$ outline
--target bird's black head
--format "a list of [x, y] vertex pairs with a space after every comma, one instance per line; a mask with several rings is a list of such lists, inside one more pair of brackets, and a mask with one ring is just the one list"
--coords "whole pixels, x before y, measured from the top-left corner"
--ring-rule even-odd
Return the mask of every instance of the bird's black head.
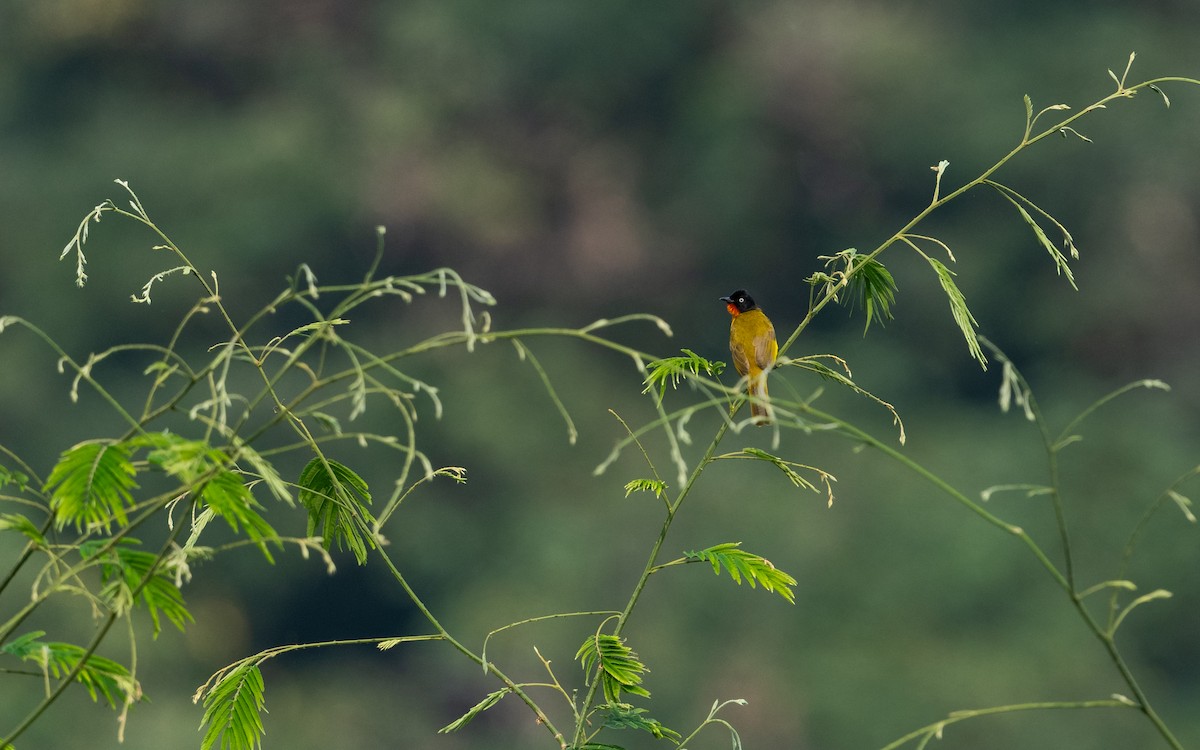
[[725, 302], [728, 307], [735, 309], [740, 314], [757, 308], [753, 299], [744, 289], [740, 289], [725, 297], [721, 297], [720, 301]]

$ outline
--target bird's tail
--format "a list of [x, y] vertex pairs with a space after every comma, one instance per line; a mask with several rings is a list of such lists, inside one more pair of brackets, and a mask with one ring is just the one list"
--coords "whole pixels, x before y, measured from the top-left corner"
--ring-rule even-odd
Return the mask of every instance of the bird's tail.
[[750, 404], [752, 420], [759, 426], [770, 424], [772, 416], [768, 400], [768, 394], [765, 371], [758, 376], [750, 379], [748, 390], [749, 394], [752, 399]]

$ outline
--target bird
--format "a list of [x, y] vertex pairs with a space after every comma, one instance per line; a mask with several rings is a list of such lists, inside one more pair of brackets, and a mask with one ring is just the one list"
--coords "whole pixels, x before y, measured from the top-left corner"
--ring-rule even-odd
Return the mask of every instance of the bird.
[[765, 403], [768, 395], [766, 373], [775, 362], [778, 352], [778, 345], [773, 325], [746, 290], [740, 289], [721, 299], [732, 317], [730, 329], [730, 349], [734, 366], [739, 375], [748, 379], [748, 393], [751, 398], [751, 416], [756, 425], [770, 424], [770, 411]]

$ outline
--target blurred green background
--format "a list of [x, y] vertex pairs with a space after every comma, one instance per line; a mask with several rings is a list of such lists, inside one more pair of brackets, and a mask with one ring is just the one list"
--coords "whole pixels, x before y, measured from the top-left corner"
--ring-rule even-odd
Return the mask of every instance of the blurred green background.
[[[715, 298], [743, 285], [754, 293], [783, 335], [803, 316], [818, 255], [877, 245], [928, 202], [935, 163], [947, 158], [951, 188], [1003, 155], [1019, 140], [1026, 92], [1036, 107], [1098, 100], [1137, 50], [1131, 79], [1199, 74], [1200, 5], [1188, 0], [1137, 3], [731, 1], [562, 3], [543, 0], [156, 2], [144, 0], [4, 0], [0, 15], [0, 312], [33, 319], [76, 358], [121, 341], [165, 342], [194, 289], [167, 281], [149, 307], [126, 302], [164, 262], [147, 235], [111, 220], [93, 229], [89, 286], [79, 290], [59, 252], [85, 213], [128, 180], [157, 221], [198, 265], [215, 269], [227, 304], [243, 315], [267, 302], [302, 261], [326, 283], [360, 278], [374, 251], [373, 226], [388, 227], [387, 274], [450, 266], [497, 296], [496, 326], [575, 325], [638, 310], [666, 318], [675, 338], [634, 326], [615, 335], [664, 356], [683, 347], [723, 360], [728, 317]], [[1122, 688], [1103, 651], [1027, 551], [882, 457], [829, 436], [785, 435], [781, 452], [839, 477], [833, 508], [764, 468], [740, 463], [712, 467], [673, 528], [667, 554], [737, 540], [799, 578], [795, 607], [694, 566], [656, 575], [626, 634], [650, 667], [651, 714], [676, 729], [694, 727], [715, 699], [748, 699], [725, 713], [749, 748], [874, 748], [956, 709], [1025, 701], [1103, 698]], [[1116, 576], [1120, 547], [1147, 503], [1195, 462], [1199, 439], [1200, 91], [1169, 85], [1170, 110], [1152, 93], [1099, 112], [1077, 128], [1096, 142], [1046, 141], [998, 175], [1069, 226], [1082, 253], [1073, 293], [1008, 204], [993, 194], [971, 194], [920, 228], [954, 248], [959, 283], [982, 329], [1025, 371], [1053, 425], [1130, 379], [1163, 378], [1174, 391], [1133, 393], [1085, 423], [1085, 440], [1063, 455], [1067, 502], [1086, 584]], [[436, 464], [468, 467], [469, 484], [437, 483], [411, 497], [390, 528], [392, 552], [451, 630], [476, 647], [492, 628], [556, 610], [621, 608], [658, 530], [659, 507], [621, 488], [647, 471], [630, 454], [597, 479], [591, 473], [621, 433], [608, 407], [635, 423], [650, 414], [628, 360], [567, 342], [531, 341], [582, 430], [574, 447], [532, 370], [505, 347], [438, 353], [411, 365], [441, 388], [447, 411], [439, 422], [424, 403], [423, 448]], [[133, 711], [123, 748], [194, 747], [200, 738], [191, 693], [215, 669], [263, 647], [306, 640], [425, 632], [416, 614], [381, 569], [340, 555], [337, 575], [290, 552], [272, 567], [246, 552], [200, 566], [185, 594], [198, 622], [142, 644], [138, 671], [151, 700]], [[918, 257], [897, 247], [884, 257], [900, 285], [895, 321], [862, 337], [862, 317], [830, 308], [791, 353], [838, 352], [851, 362], [857, 381], [900, 408], [909, 432], [908, 452], [967, 492], [1047, 478], [1036, 429], [996, 407], [999, 367], [984, 373], [969, 359], [935, 278]], [[547, 736], [511, 698], [454, 736], [434, 733], [495, 687], [450, 649], [426, 643], [379, 654], [366, 647], [277, 659], [267, 664], [267, 748], [546, 748]], [[1131, 572], [1144, 592], [1162, 586], [1176, 595], [1132, 615], [1119, 639], [1149, 694], [1185, 745], [1200, 746], [1197, 533], [1171, 508], [1153, 522]], [[118, 429], [95, 397], [71, 405], [51, 353], [24, 332], [0, 336], [0, 440], [44, 472], [68, 445]], [[1135, 712], [1031, 713], [952, 726], [938, 747], [1154, 748], [1160, 742]], [[578, 676], [570, 657], [591, 625], [581, 620], [529, 626], [499, 638], [488, 651], [517, 678], [540, 679], [534, 643], [566, 679]], [[20, 748], [118, 747], [112, 714], [76, 691], [21, 741]], [[396, 348], [456, 324], [448, 300], [361, 312], [345, 335]], [[1013, 494], [988, 506], [1057, 550], [1048, 506]], [[41, 685], [7, 676], [0, 685], [0, 728], [12, 726]], [[888, 436], [887, 414], [832, 391], [821, 403]], [[385, 495], [393, 456], [346, 453]], [[142, 386], [139, 362], [105, 372], [115, 390], [133, 396]], [[809, 394], [822, 384], [792, 373], [776, 375], [772, 392]], [[63, 605], [51, 636], [69, 639], [81, 610]], [[303, 533], [303, 518], [276, 507], [268, 518], [281, 530]], [[632, 748], [666, 746], [645, 736], [615, 736]], [[766, 445], [769, 435], [742, 435], [725, 446]], [[715, 729], [693, 747], [729, 747]], [[689, 426], [701, 442], [716, 424], [708, 419]], [[0, 560], [11, 561], [16, 542], [1, 538]]]

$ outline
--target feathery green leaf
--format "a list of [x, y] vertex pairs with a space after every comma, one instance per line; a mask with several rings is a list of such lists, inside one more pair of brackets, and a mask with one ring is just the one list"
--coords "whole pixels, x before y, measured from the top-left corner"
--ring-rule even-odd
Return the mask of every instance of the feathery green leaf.
[[785, 474], [794, 486], [816, 492], [820, 491], [818, 487], [799, 473], [796, 469], [801, 469], [814, 472], [822, 483], [825, 491], [828, 505], [832, 506], [834, 497], [831, 483], [838, 480], [834, 476], [823, 470], [812, 466], [785, 460], [759, 448], [746, 447], [741, 452], [721, 455], [716, 458], [747, 458], [766, 461], [772, 464]]
[[124, 525], [126, 521], [125, 509], [133, 504], [131, 490], [137, 487], [135, 480], [136, 470], [131, 461], [131, 449], [129, 445], [112, 441], [91, 441], [78, 444], [64, 452], [50, 474], [45, 488], [51, 492], [51, 508], [55, 515], [56, 526], [60, 529], [72, 522], [77, 529], [96, 527], [108, 530], [114, 521]]
[[985, 370], [987, 366], [987, 360], [980, 346], [976, 329], [978, 324], [966, 304], [965, 297], [953, 281], [953, 272], [937, 259], [927, 256], [926, 259], [934, 269], [950, 304], [952, 315], [964, 337], [972, 357], [978, 361]]
[[642, 675], [649, 671], [639, 659], [637, 654], [618, 637], [614, 635], [598, 633], [585, 640], [576, 654], [575, 659], [581, 662], [588, 684], [595, 678], [600, 678], [606, 701], [619, 704], [622, 692], [649, 698], [649, 692], [641, 687]]
[[298, 483], [300, 488], [299, 501], [308, 511], [308, 535], [321, 534], [323, 546], [328, 550], [334, 544], [351, 551], [360, 565], [366, 563], [368, 546], [373, 549], [376, 541], [364, 531], [371, 527], [373, 519], [367, 508], [372, 499], [367, 484], [357, 473], [339, 462], [318, 457], [311, 460], [302, 471]]
[[46, 542], [45, 537], [34, 523], [24, 515], [15, 513], [9, 514], [0, 514], [0, 531], [9, 530], [13, 530], [17, 531], [39, 546], [44, 546]]
[[866, 317], [863, 332], [865, 336], [873, 320], [883, 325], [885, 321], [893, 319], [891, 308], [895, 301], [896, 285], [893, 277], [883, 264], [873, 258], [864, 258], [851, 266], [850, 272], [850, 287], [864, 310]]
[[241, 665], [222, 676], [207, 692], [204, 697], [205, 710], [201, 726], [207, 726], [201, 745], [202, 750], [260, 750], [264, 730], [261, 715], [265, 705], [265, 687], [260, 670], [256, 664], [244, 661]]
[[659, 739], [666, 739], [677, 741], [683, 736], [679, 733], [665, 726], [656, 719], [647, 716], [647, 708], [637, 708], [627, 703], [611, 702], [597, 706], [597, 710], [605, 713], [606, 717], [603, 726], [607, 728], [618, 729], [632, 729], [644, 731]]
[[[240, 473], [233, 471], [233, 463], [227, 454], [203, 441], [190, 440], [171, 433], [164, 432], [144, 435], [132, 441], [135, 445], [144, 445], [150, 449], [146, 457], [150, 465], [167, 473], [193, 489], [202, 504], [223, 518], [235, 533], [243, 526], [247, 536], [258, 545], [266, 558], [274, 561], [264, 541], [277, 537], [275, 531], [257, 511], [262, 507], [255, 499]], [[291, 498], [282, 481], [266, 461], [251, 450], [246, 449], [249, 462], [257, 468], [263, 480], [277, 496], [290, 502]]]
[[725, 362], [708, 360], [689, 349], [680, 349], [685, 355], [664, 358], [647, 363], [644, 393], [649, 393], [654, 387], [658, 386], [660, 398], [664, 396], [668, 384], [677, 389], [680, 381], [688, 376], [703, 375], [717, 377], [725, 367]]
[[[1062, 224], [1023, 195], [1003, 184], [988, 180], [983, 183], [991, 186], [1015, 207], [1021, 217], [1032, 230], [1039, 244], [1048, 252], [1055, 264], [1057, 272], [1065, 277], [1073, 288], [1077, 289], [1073, 274], [1066, 257], [1049, 238], [1039, 223], [1026, 207], [1032, 209], [1056, 226], [1063, 235], [1063, 242], [1073, 258], [1079, 258], [1078, 251], [1074, 244], [1072, 235]], [[1085, 140], [1090, 140], [1072, 130], [1071, 132]]]
[[504, 697], [512, 691], [506, 687], [490, 693], [482, 700], [468, 710], [465, 714], [437, 731], [443, 734], [453, 732], [458, 730], [470, 723], [478, 714], [494, 706]]
[[865, 334], [873, 321], [881, 324], [893, 318], [891, 307], [894, 303], [897, 289], [894, 279], [888, 270], [877, 259], [861, 256], [856, 248], [849, 248], [829, 256], [820, 256], [829, 272], [816, 272], [805, 280], [815, 288], [823, 286], [822, 294], [833, 294], [833, 299], [838, 300], [838, 293], [842, 287], [849, 286], [852, 291], [852, 297], [858, 301], [866, 313]]
[[[852, 380], [849, 369], [844, 360], [834, 355], [816, 354], [789, 360], [788, 365], [808, 370], [815, 373], [821, 377], [838, 383], [871, 400], [888, 410], [893, 418], [893, 424], [897, 426], [899, 431], [899, 442], [903, 445], [906, 441], [906, 434], [904, 424], [897, 410], [893, 405], [860, 386]], [[833, 360], [845, 370], [845, 374], [822, 362], [821, 358], [828, 358]]]
[[49, 678], [60, 679], [79, 667], [75, 680], [85, 686], [94, 703], [102, 697], [113, 709], [141, 698], [142, 694], [140, 686], [124, 666], [114, 661], [93, 653], [84, 658], [87, 651], [79, 646], [67, 643], [41, 641], [44, 631], [33, 631], [17, 638], [0, 648], [0, 652], [37, 664]]
[[160, 612], [181, 631], [193, 619], [175, 582], [175, 571], [165, 563], [159, 563], [157, 554], [135, 548], [139, 541], [131, 538], [125, 538], [105, 551], [112, 541], [108, 539], [89, 540], [80, 546], [80, 554], [86, 559], [93, 559], [99, 563], [102, 585], [100, 596], [114, 612], [125, 614], [139, 603], [147, 608], [153, 624], [153, 635], [156, 639], [161, 631]]
[[703, 550], [684, 552], [685, 559], [692, 562], [709, 562], [718, 575], [723, 567], [739, 586], [743, 577], [753, 589], [758, 583], [767, 591], [777, 593], [789, 602], [795, 604], [795, 595], [791, 587], [796, 584], [796, 579], [787, 573], [778, 569], [768, 560], [760, 556], [740, 549], [740, 542], [720, 544]]
[[635, 491], [644, 492], [652, 492], [656, 498], [664, 497], [667, 487], [666, 483], [658, 479], [643, 478], [632, 480], [625, 485], [626, 494], [626, 498]]

